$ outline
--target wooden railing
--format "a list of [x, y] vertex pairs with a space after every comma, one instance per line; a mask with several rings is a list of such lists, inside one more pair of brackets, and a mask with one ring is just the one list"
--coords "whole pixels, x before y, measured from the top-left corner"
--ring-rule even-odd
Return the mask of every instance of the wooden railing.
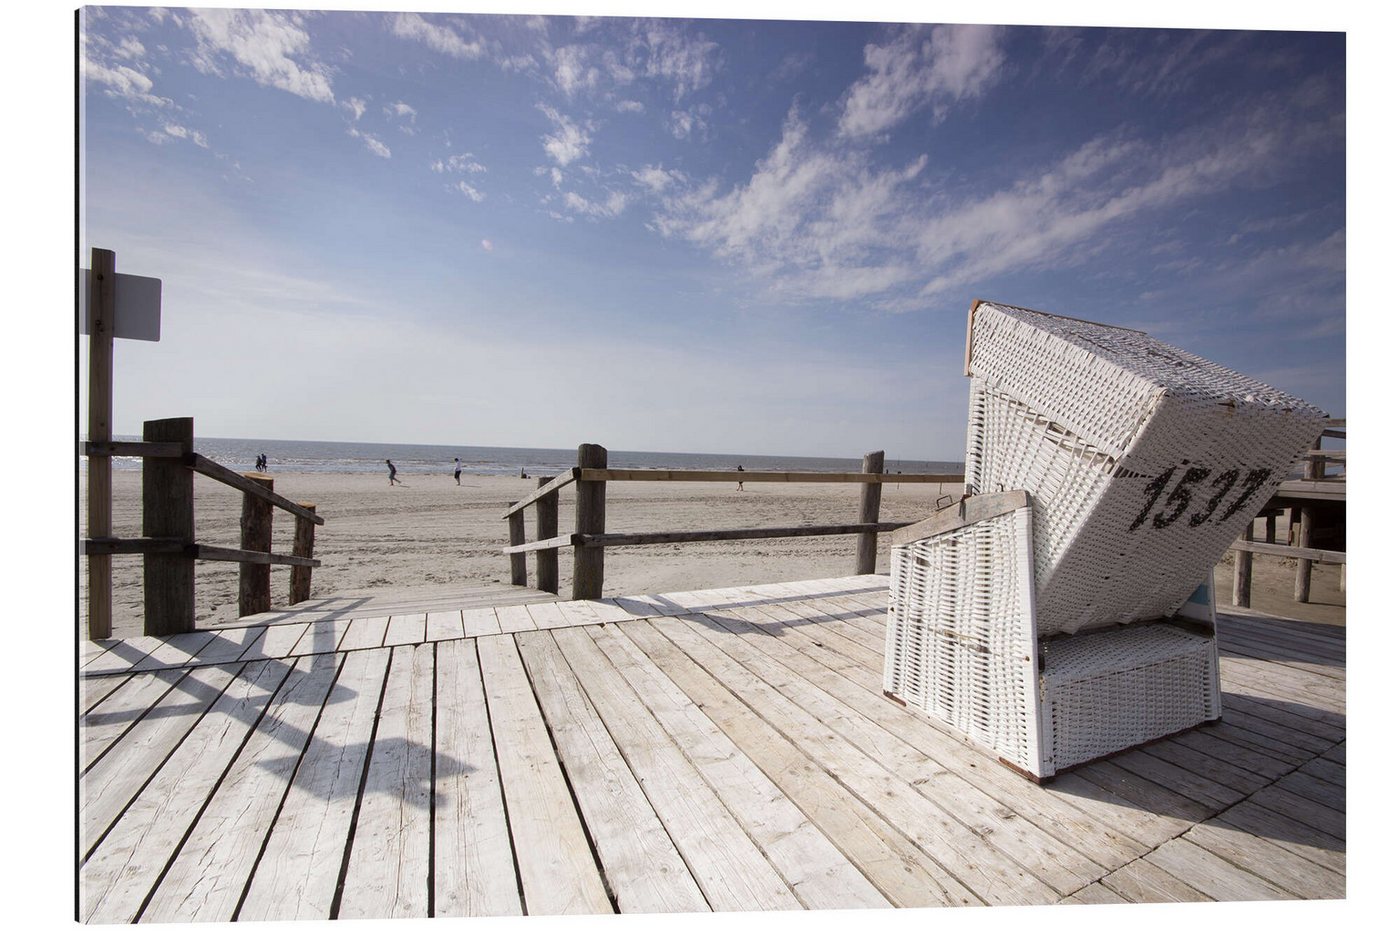
[[[875, 568], [877, 534], [899, 528], [909, 523], [879, 521], [880, 493], [883, 483], [963, 483], [962, 474], [884, 474], [884, 452], [866, 454], [860, 472], [808, 472], [628, 469], [608, 469], [606, 448], [586, 443], [578, 448], [578, 465], [552, 478], [542, 478], [535, 492], [508, 507], [502, 517], [508, 521], [509, 543], [502, 551], [509, 557], [512, 584], [523, 586], [527, 583], [526, 555], [535, 553], [537, 589], [558, 594], [558, 555], [561, 548], [573, 549], [573, 599], [595, 599], [602, 596], [605, 548], [619, 546], [835, 535], [857, 535], [855, 574], [870, 574]], [[857, 521], [851, 524], [708, 530], [606, 533], [606, 484], [611, 481], [860, 483], [861, 495]], [[574, 533], [558, 534], [558, 491], [569, 484], [578, 484]], [[533, 505], [536, 511], [536, 540], [526, 542], [524, 511]]]
[[[1254, 541], [1254, 522], [1248, 526], [1243, 537], [1232, 545], [1235, 556], [1232, 602], [1235, 606], [1250, 607], [1254, 554], [1263, 554], [1297, 559], [1294, 590], [1294, 602], [1308, 602], [1311, 595], [1311, 577], [1314, 563], [1341, 565], [1341, 590], [1345, 592], [1346, 552], [1311, 548], [1317, 506], [1311, 504], [1345, 503], [1346, 457], [1345, 450], [1322, 450], [1323, 438], [1346, 440], [1346, 419], [1329, 419], [1322, 435], [1300, 462], [1303, 477], [1285, 481], [1274, 498], [1265, 506], [1265, 542]], [[1276, 519], [1280, 514], [1288, 517], [1288, 544], [1276, 543]], [[1340, 465], [1340, 471], [1328, 474], [1329, 465]]]
[[[141, 554], [144, 560], [144, 634], [162, 636], [195, 630], [195, 560], [238, 562], [240, 566], [239, 616], [271, 610], [270, 573], [271, 565], [290, 565], [289, 605], [310, 598], [311, 571], [321, 563], [314, 558], [314, 527], [325, 523], [313, 504], [294, 502], [274, 492], [273, 478], [264, 474], [241, 474], [193, 451], [194, 426], [191, 417], [145, 421], [142, 442], [87, 442], [82, 452], [90, 457], [133, 456], [142, 457], [142, 538], [93, 537], [82, 541], [82, 551], [90, 558], [118, 554]], [[194, 481], [195, 472], [243, 492], [240, 548], [197, 543], [194, 532]], [[272, 511], [274, 507], [292, 514], [296, 520], [292, 555], [272, 553]], [[97, 639], [111, 636], [110, 600], [89, 600], [89, 638]]]

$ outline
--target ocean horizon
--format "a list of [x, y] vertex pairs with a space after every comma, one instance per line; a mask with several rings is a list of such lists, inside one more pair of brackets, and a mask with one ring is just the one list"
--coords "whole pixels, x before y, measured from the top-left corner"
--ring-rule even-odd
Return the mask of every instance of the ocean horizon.
[[[576, 464], [577, 448], [567, 449], [427, 444], [196, 437], [195, 451], [237, 471], [251, 471], [259, 454], [267, 455], [269, 472], [352, 473], [384, 472], [386, 459], [392, 460], [400, 474], [435, 474], [452, 472], [453, 458], [460, 458], [464, 474], [517, 476], [523, 469], [529, 476], [554, 475]], [[638, 469], [696, 469], [729, 470], [741, 465], [747, 470], [774, 470], [796, 472], [859, 471], [861, 458], [831, 458], [734, 453], [662, 452], [609, 450], [610, 467]], [[963, 462], [891, 458], [886, 461], [887, 473], [963, 473]], [[116, 457], [111, 460], [115, 470], [140, 470], [140, 457]], [[113, 440], [140, 441], [140, 436], [115, 435]]]

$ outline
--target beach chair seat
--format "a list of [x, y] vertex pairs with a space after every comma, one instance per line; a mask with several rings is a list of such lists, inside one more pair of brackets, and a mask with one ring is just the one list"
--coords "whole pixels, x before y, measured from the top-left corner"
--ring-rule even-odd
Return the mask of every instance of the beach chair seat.
[[969, 315], [966, 374], [971, 377], [964, 499], [893, 535], [884, 688], [889, 695], [925, 711], [1035, 779], [1220, 717], [1212, 568], [1322, 431], [1326, 415], [1308, 403], [1135, 331], [990, 302], [975, 302]]

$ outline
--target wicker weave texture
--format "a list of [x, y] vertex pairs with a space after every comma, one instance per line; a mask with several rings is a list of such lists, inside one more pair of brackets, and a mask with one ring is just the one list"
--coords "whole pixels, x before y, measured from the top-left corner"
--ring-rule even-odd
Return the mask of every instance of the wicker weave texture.
[[1048, 706], [1054, 767], [1058, 770], [1129, 748], [1219, 717], [1218, 665], [1213, 639], [1187, 633], [1168, 625], [1153, 625], [1044, 642], [1043, 703]]
[[955, 531], [892, 549], [890, 603], [886, 634], [885, 689], [1029, 771], [1041, 770], [1036, 710], [1034, 610], [1029, 598], [1031, 510], [1026, 508]]
[[974, 317], [967, 453], [967, 488], [974, 493], [1023, 488], [1031, 493], [1035, 515], [1036, 616], [1041, 634], [1067, 633], [1170, 615], [1187, 599], [1321, 431], [1324, 414], [1308, 404], [1138, 333], [983, 303]]

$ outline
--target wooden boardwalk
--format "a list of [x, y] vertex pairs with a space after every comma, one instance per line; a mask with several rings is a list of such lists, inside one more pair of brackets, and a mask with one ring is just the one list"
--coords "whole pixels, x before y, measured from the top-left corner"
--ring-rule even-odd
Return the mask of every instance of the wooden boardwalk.
[[880, 696], [886, 577], [870, 576], [652, 596], [332, 618], [85, 646], [80, 658], [79, 920], [99, 922], [300, 919], [964, 905], [1343, 898], [1345, 894], [1345, 628], [1227, 614], [1220, 623], [1225, 720], [1064, 774], [1038, 788], [925, 718]]

